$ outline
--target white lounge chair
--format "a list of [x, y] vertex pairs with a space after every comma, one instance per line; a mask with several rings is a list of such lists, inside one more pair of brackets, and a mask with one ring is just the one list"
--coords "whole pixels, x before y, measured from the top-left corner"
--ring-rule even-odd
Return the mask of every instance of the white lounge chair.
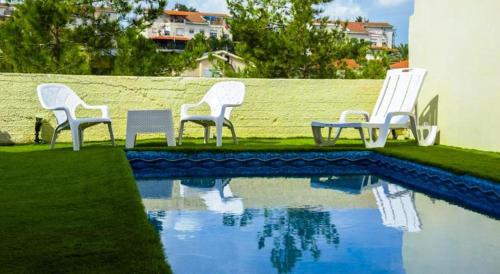
[[[178, 142], [180, 146], [182, 143], [182, 137], [185, 123], [189, 121], [196, 123], [203, 126], [205, 130], [204, 133], [205, 143], [208, 143], [210, 132], [210, 126], [216, 126], [216, 146], [222, 146], [222, 130], [223, 126], [228, 127], [231, 131], [234, 143], [237, 143], [237, 139], [233, 125], [229, 119], [233, 107], [240, 106], [243, 102], [245, 94], [245, 86], [242, 82], [232, 81], [225, 81], [223, 82], [219, 82], [212, 86], [200, 102], [196, 104], [185, 104], [181, 106], [181, 118], [179, 130], [179, 137]], [[202, 105], [205, 102], [210, 107], [211, 113], [210, 115], [189, 115], [188, 110]]]
[[[409, 128], [420, 146], [429, 146], [434, 144], [435, 139], [437, 132], [437, 126], [419, 126], [417, 130], [418, 122], [416, 112], [416, 105], [418, 96], [426, 74], [426, 70], [415, 68], [410, 69], [399, 69], [389, 70], [379, 96], [371, 117], [368, 112], [364, 111], [347, 110], [342, 112], [338, 122], [327, 122], [313, 121], [311, 125], [315, 142], [319, 145], [334, 145], [340, 136], [342, 129], [347, 128], [351, 128], [358, 129], [362, 140], [367, 148], [371, 148], [384, 147], [390, 130], [395, 129]], [[346, 118], [350, 115], [360, 115], [364, 117], [365, 122], [348, 122]], [[321, 128], [329, 128], [327, 140], [322, 137]], [[338, 128], [334, 137], [331, 141], [331, 133], [333, 128]], [[366, 139], [364, 132], [365, 128], [368, 131]], [[380, 130], [377, 135], [376, 129]]]
[[381, 180], [384, 183], [372, 189], [378, 207], [380, 212], [383, 223], [386, 226], [401, 229], [410, 232], [417, 232], [421, 231], [421, 222], [417, 212], [413, 195], [413, 192], [400, 186], [388, 183]]
[[[55, 142], [60, 131], [70, 129], [71, 131], [74, 151], [79, 151], [81, 146], [83, 145], [83, 130], [94, 125], [102, 123], [107, 124], [111, 140], [113, 146], [115, 145], [111, 119], [109, 118], [107, 106], [92, 106], [87, 104], [83, 101], [68, 87], [62, 84], [42, 84], [37, 87], [37, 90], [39, 100], [43, 108], [53, 111], [56, 117], [57, 125], [52, 136], [51, 149], [55, 147]], [[76, 108], [81, 105], [83, 108], [101, 110], [103, 116], [96, 118], [77, 118], [75, 114]]]

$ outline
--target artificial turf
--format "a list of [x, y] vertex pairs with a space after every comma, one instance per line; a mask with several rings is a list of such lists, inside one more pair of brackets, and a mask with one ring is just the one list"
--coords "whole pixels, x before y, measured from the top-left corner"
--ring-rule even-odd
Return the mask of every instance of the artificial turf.
[[165, 261], [158, 235], [148, 222], [128, 163], [122, 149], [102, 146], [85, 147], [81, 152], [75, 153], [68, 148], [49, 151], [46, 146], [29, 146], [0, 147], [0, 273], [170, 273], [170, 269]]
[[[0, 148], [0, 272], [24, 273], [29, 272], [52, 273], [169, 273], [170, 269], [163, 256], [159, 238], [147, 221], [133, 177], [124, 152], [123, 141], [115, 149], [104, 142], [89, 143], [79, 152], [73, 152], [68, 144], [59, 145], [57, 149], [49, 150], [47, 145], [20, 145]], [[468, 174], [500, 183], [500, 153], [469, 150], [444, 146], [419, 147], [412, 141], [390, 141], [385, 148], [375, 150], [384, 154], [439, 167], [461, 174]], [[225, 139], [223, 147], [216, 148], [214, 142], [204, 146], [201, 139], [187, 139], [181, 147], [167, 148], [163, 139], [140, 141], [136, 150], [164, 150], [184, 152], [212, 151], [216, 152], [235, 151], [307, 151], [360, 150], [364, 149], [359, 140], [341, 140], [336, 147], [316, 147], [310, 138], [273, 139], [260, 139], [250, 138], [241, 140], [238, 145], [231, 144], [230, 139]]]

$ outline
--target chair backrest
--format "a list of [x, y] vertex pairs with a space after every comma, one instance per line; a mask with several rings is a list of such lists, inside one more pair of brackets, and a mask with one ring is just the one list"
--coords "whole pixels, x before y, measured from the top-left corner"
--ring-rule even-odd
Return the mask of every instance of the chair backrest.
[[[426, 73], [426, 69], [413, 68], [408, 69], [397, 69], [389, 70], [378, 98], [377, 102], [370, 118], [370, 122], [377, 123], [384, 123], [387, 113], [397, 111], [412, 112], [417, 102], [418, 95], [421, 89]], [[408, 117], [404, 116], [397, 116], [391, 119], [391, 124], [403, 124], [409, 122]]]
[[61, 107], [65, 107], [69, 110], [71, 117], [67, 117], [66, 112], [62, 110], [58, 110], [54, 111], [58, 124], [61, 124], [65, 122], [70, 118], [75, 119], [75, 111], [78, 105], [80, 105], [83, 101], [68, 87], [62, 84], [55, 84], [51, 83], [49, 84], [42, 84], [37, 87], [37, 93], [41, 104], [45, 109], [49, 109]]
[[[217, 116], [219, 115], [224, 104], [231, 104], [238, 105], [242, 104], [245, 96], [245, 87], [244, 83], [236, 81], [223, 81], [215, 84], [210, 88], [202, 100], [202, 101], [207, 103], [211, 107], [211, 116]], [[232, 107], [227, 107], [223, 116], [227, 119], [229, 119]]]

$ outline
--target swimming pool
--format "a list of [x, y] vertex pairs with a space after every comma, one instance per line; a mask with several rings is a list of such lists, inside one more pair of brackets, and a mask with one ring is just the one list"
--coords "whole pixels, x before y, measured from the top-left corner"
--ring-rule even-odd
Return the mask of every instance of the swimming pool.
[[455, 175], [441, 170], [391, 158], [370, 152], [318, 153], [229, 153], [221, 154], [203, 153], [191, 154], [156, 152], [127, 152], [150, 221], [159, 231], [166, 255], [174, 273], [440, 273], [495, 273], [500, 266], [499, 189], [497, 185], [476, 178]]

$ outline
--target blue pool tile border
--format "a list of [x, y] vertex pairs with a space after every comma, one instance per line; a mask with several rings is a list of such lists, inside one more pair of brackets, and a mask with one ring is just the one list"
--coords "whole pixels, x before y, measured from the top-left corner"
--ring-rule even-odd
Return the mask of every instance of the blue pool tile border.
[[[163, 176], [171, 174], [175, 177], [190, 176], [216, 176], [218, 172], [232, 176], [248, 176], [257, 175], [261, 176], [298, 175], [305, 175], [306, 170], [312, 174], [329, 172], [333, 174], [338, 173], [364, 173], [371, 172], [391, 179], [415, 189], [492, 216], [500, 219], [500, 184], [468, 175], [460, 175], [442, 169], [388, 156], [372, 151], [310, 152], [232, 152], [216, 153], [210, 152], [188, 153], [157, 151], [127, 151], [127, 156], [136, 176], [150, 177], [155, 176]], [[290, 166], [296, 168], [286, 168]]]

